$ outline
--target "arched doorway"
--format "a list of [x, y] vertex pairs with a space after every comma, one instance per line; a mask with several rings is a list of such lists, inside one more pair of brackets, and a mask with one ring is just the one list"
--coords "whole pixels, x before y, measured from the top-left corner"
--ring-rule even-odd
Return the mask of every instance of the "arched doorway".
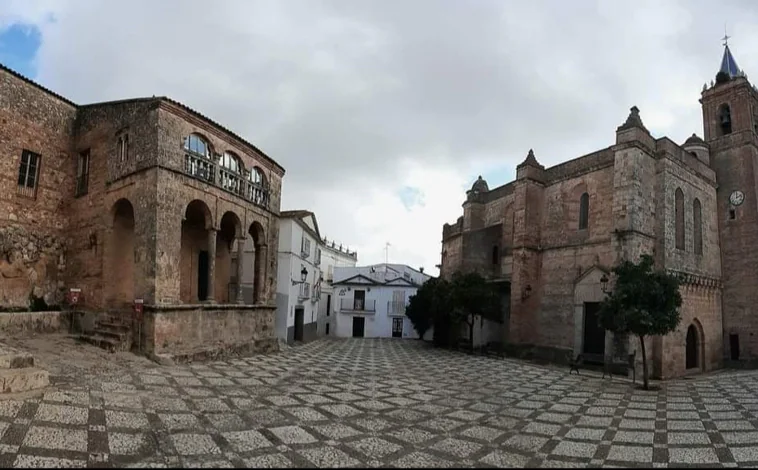
[[195, 303], [206, 300], [213, 295], [209, 290], [209, 273], [210, 269], [209, 248], [209, 233], [213, 226], [212, 216], [207, 204], [199, 200], [194, 200], [187, 205], [181, 229], [180, 276], [180, 298], [183, 303]]
[[126, 199], [120, 199], [114, 205], [111, 211], [112, 219], [109, 241], [107, 271], [108, 281], [104, 283], [108, 293], [106, 297], [107, 307], [114, 308], [123, 308], [128, 307], [133, 303], [135, 295], [134, 283], [135, 275], [135, 225], [134, 210], [130, 201]]
[[254, 265], [254, 274], [253, 297], [254, 303], [259, 303], [265, 301], [264, 295], [265, 285], [265, 270], [267, 254], [267, 247], [265, 241], [265, 233], [262, 225], [258, 222], [253, 222], [249, 228], [249, 232], [252, 238], [255, 252]]
[[695, 325], [691, 324], [688, 328], [686, 336], [686, 368], [687, 370], [699, 368], [700, 366], [699, 354], [700, 344], [698, 332]]
[[232, 250], [237, 248], [235, 241], [240, 238], [242, 231], [241, 223], [239, 218], [234, 212], [226, 212], [221, 218], [219, 230], [217, 236], [216, 254], [215, 275], [215, 299], [221, 303], [228, 303], [236, 300], [236, 285], [231, 284], [232, 278], [236, 279], [236, 264], [233, 268], [232, 261]]

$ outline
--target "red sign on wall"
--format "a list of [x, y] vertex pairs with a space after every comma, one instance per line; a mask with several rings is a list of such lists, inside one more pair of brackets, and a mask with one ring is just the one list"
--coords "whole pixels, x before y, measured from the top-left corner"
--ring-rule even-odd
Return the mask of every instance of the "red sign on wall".
[[134, 301], [134, 305], [133, 305], [135, 316], [137, 320], [137, 321], [141, 321], [143, 316], [144, 306], [144, 300], [142, 299], [135, 299]]
[[78, 305], [80, 301], [81, 297], [81, 289], [79, 288], [70, 288], [68, 294], [67, 293], [67, 298], [69, 305], [74, 306]]

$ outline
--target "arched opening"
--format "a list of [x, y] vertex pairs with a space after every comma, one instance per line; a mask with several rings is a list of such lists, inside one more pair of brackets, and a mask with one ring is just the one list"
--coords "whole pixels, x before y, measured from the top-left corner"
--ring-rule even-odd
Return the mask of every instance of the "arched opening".
[[222, 187], [228, 191], [238, 194], [241, 192], [242, 188], [243, 178], [242, 180], [243, 166], [241, 160], [236, 154], [226, 151], [219, 159], [219, 164], [221, 168], [220, 175], [220, 183]]
[[585, 192], [580, 196], [579, 207], [579, 219], [578, 230], [585, 230], [588, 228], [589, 210], [589, 194]]
[[699, 336], [697, 328], [695, 324], [691, 324], [688, 328], [686, 336], [686, 370], [700, 368], [700, 356], [699, 352], [700, 346]]
[[120, 199], [114, 205], [111, 212], [112, 216], [108, 254], [107, 272], [110, 278], [105, 284], [108, 293], [106, 296], [107, 306], [113, 308], [122, 308], [131, 306], [135, 297], [135, 225], [134, 210], [131, 202], [126, 199]]
[[259, 303], [265, 302], [265, 273], [267, 253], [267, 248], [265, 234], [263, 226], [258, 222], [253, 222], [249, 229], [249, 234], [251, 235], [254, 246], [253, 281], [253, 303]]
[[681, 250], [685, 250], [684, 211], [684, 198], [682, 188], [677, 188], [675, 192], [675, 248]]
[[498, 265], [499, 263], [499, 249], [497, 245], [494, 245], [492, 249], [492, 264], [494, 265]]
[[260, 206], [267, 207], [268, 203], [268, 185], [262, 170], [256, 166], [249, 173], [248, 178], [250, 183], [248, 197], [253, 203]]
[[211, 239], [210, 230], [214, 227], [210, 210], [205, 202], [198, 200], [194, 200], [187, 205], [181, 229], [180, 276], [180, 298], [183, 303], [193, 303], [208, 300], [212, 295], [209, 288], [210, 270], [209, 239]]
[[703, 255], [702, 229], [702, 208], [699, 199], [695, 198], [693, 202], [693, 231], [694, 253], [698, 255]]
[[718, 116], [718, 121], [720, 130], [722, 136], [727, 135], [732, 133], [732, 126], [731, 113], [730, 108], [728, 104], [722, 104], [719, 109]]
[[238, 240], [241, 235], [241, 223], [239, 218], [234, 212], [226, 212], [221, 219], [216, 240], [215, 285], [215, 293], [214, 298], [221, 303], [228, 303], [236, 301], [236, 262], [233, 263], [233, 259], [236, 261], [236, 252]]

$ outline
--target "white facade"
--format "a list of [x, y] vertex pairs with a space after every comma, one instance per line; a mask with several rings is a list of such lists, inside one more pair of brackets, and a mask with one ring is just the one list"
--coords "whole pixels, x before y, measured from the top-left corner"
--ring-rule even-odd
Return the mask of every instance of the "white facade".
[[431, 276], [402, 264], [383, 264], [361, 267], [338, 267], [334, 269], [334, 281], [332, 285], [334, 292], [330, 315], [336, 322], [335, 334], [339, 337], [386, 337], [419, 338], [409, 319], [405, 315], [405, 310], [411, 296], [415, 294], [419, 286], [431, 278]]
[[[317, 327], [320, 285], [322, 274], [320, 267], [321, 261], [320, 235], [314, 213], [306, 211], [285, 211], [280, 214], [278, 255], [276, 332], [278, 337], [288, 342], [297, 341], [308, 341], [316, 338]], [[305, 282], [301, 282], [303, 268], [307, 272]]]
[[318, 323], [318, 336], [336, 336], [336, 317], [333, 313], [334, 307], [334, 302], [340, 302], [334, 294], [334, 289], [332, 284], [334, 280], [334, 271], [336, 268], [351, 267], [355, 267], [357, 263], [357, 253], [349, 251], [340, 244], [322, 238], [321, 243], [322, 256], [320, 268], [322, 272], [323, 280], [321, 284], [321, 297], [319, 302]]

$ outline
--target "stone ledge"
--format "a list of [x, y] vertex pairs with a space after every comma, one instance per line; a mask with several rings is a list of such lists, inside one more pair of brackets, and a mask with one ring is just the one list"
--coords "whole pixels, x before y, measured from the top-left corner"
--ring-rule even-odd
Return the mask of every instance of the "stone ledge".
[[145, 304], [143, 309], [147, 312], [166, 312], [188, 310], [255, 310], [266, 309], [275, 310], [277, 306], [266, 304], [215, 304], [206, 303], [202, 304]]
[[276, 338], [267, 339], [248, 342], [239, 344], [216, 346], [212, 346], [205, 348], [200, 348], [190, 351], [181, 351], [173, 353], [147, 354], [149, 359], [162, 365], [169, 366], [189, 363], [222, 360], [232, 357], [248, 356], [276, 352], [280, 350], [278, 342]]

